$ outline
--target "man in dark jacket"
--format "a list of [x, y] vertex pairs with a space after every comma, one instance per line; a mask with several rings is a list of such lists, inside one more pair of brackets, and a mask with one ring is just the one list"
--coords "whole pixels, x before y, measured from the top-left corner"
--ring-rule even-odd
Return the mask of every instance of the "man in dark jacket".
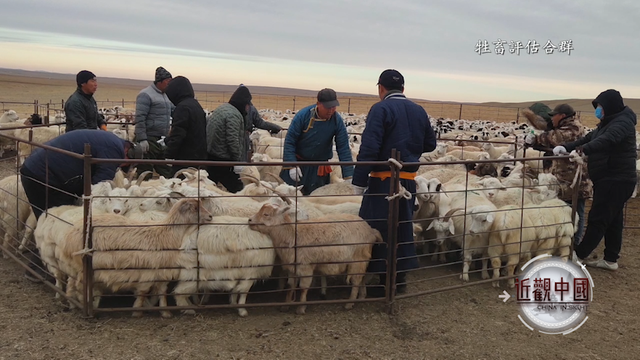
[[[251, 94], [248, 88], [240, 85], [232, 95], [228, 103], [222, 104], [207, 117], [207, 141], [208, 159], [212, 161], [223, 161], [242, 162], [247, 160], [247, 144], [245, 140], [245, 120], [251, 101]], [[239, 178], [243, 167], [230, 165], [231, 166], [209, 166], [208, 171], [210, 180], [221, 183], [229, 192], [236, 193], [242, 189], [243, 185]]]
[[[84, 160], [59, 152], [38, 148], [26, 159], [20, 170], [22, 186], [36, 218], [40, 217], [43, 212], [50, 208], [65, 205], [77, 205], [80, 196], [84, 193]], [[114, 133], [103, 131], [96, 131], [84, 129], [63, 134], [45, 143], [50, 146], [78, 154], [83, 154], [85, 144], [90, 144], [92, 158], [115, 159], [127, 159], [126, 153], [135, 158], [130, 142], [118, 138]], [[98, 163], [91, 166], [91, 183], [95, 184], [101, 181], [114, 179], [119, 163]], [[31, 260], [30, 268], [41, 276], [45, 276], [43, 265], [36, 249]], [[25, 278], [35, 282], [41, 281], [32, 275], [31, 271], [26, 271]]]
[[[165, 91], [168, 97], [175, 106], [170, 133], [165, 140], [166, 148], [165, 155], [167, 159], [182, 160], [207, 160], [206, 116], [204, 110], [195, 98], [193, 87], [188, 79], [182, 76], [177, 76], [170, 82]], [[173, 170], [174, 173], [186, 166], [174, 165]]]
[[623, 209], [626, 202], [631, 196], [637, 182], [636, 163], [637, 159], [635, 129], [637, 122], [636, 114], [628, 107], [624, 105], [622, 97], [618, 91], [610, 89], [599, 94], [592, 104], [596, 110], [595, 115], [601, 120], [597, 127], [582, 139], [554, 148], [554, 154], [558, 155], [576, 150], [588, 156], [588, 168], [589, 176], [593, 183], [593, 201], [588, 217], [588, 225], [582, 241], [575, 249], [575, 255], [580, 259], [586, 259], [598, 245], [604, 235], [605, 242], [604, 259], [586, 262], [587, 265], [616, 271], [622, 241], [623, 221]]
[[97, 89], [97, 82], [96, 77], [91, 71], [83, 70], [76, 75], [77, 89], [68, 99], [64, 106], [66, 121], [66, 132], [70, 132], [79, 129], [96, 129], [100, 128], [106, 131], [106, 123], [103, 117], [98, 113], [97, 104], [93, 96]]
[[[135, 128], [135, 140], [139, 145], [144, 155], [144, 159], [165, 159], [164, 149], [158, 142], [162, 137], [166, 137], [169, 131], [172, 110], [175, 108], [164, 92], [173, 76], [163, 67], [158, 67], [155, 72], [155, 78], [152, 84], [140, 91], [136, 99]], [[159, 175], [170, 178], [172, 174], [171, 169], [168, 165], [161, 165], [139, 164], [137, 167], [138, 174], [147, 171], [155, 170]]]
[[[404, 94], [404, 78], [398, 71], [389, 69], [382, 72], [378, 81], [378, 91], [381, 101], [372, 106], [367, 117], [357, 161], [385, 161], [390, 158], [392, 149], [399, 150], [402, 162], [419, 162], [421, 155], [425, 152], [432, 152], [436, 147], [436, 138], [427, 114], [422, 107], [407, 99]], [[388, 165], [356, 165], [352, 183], [356, 195], [364, 194], [359, 214], [371, 227], [380, 231], [385, 242], [374, 245], [368, 271], [378, 273], [382, 287], [386, 285], [387, 246], [389, 239], [387, 219], [389, 214], [389, 204], [385, 197], [389, 194], [391, 173]], [[397, 292], [404, 292], [406, 288], [406, 271], [417, 268], [418, 262], [415, 246], [413, 240], [412, 218], [415, 198], [410, 199], [400, 198], [397, 237], [398, 246], [397, 251]], [[418, 166], [404, 166], [400, 173], [400, 185], [412, 194], [416, 193], [415, 177]], [[374, 288], [371, 296], [382, 296], [381, 288]]]
[[245, 140], [248, 151], [245, 161], [251, 160], [249, 154], [251, 154], [253, 150], [251, 147], [250, 135], [252, 131], [256, 128], [265, 130], [269, 131], [273, 135], [279, 133], [282, 129], [279, 125], [266, 121], [260, 116], [258, 111], [254, 105], [251, 103], [247, 114], [245, 117], [245, 127], [246, 133]]
[[[48, 208], [64, 205], [73, 205], [84, 192], [83, 180], [84, 174], [84, 163], [82, 159], [76, 158], [63, 153], [38, 148], [26, 159], [20, 170], [22, 184], [28, 199], [37, 218]], [[125, 159], [127, 152], [131, 147], [131, 143], [121, 139], [111, 132], [101, 131], [94, 131], [85, 129], [63, 134], [44, 144], [78, 154], [84, 154], [84, 144], [89, 144], [91, 148], [91, 154], [92, 158], [117, 159]], [[101, 181], [114, 179], [119, 163], [98, 163], [91, 166], [91, 183], [95, 184]]]

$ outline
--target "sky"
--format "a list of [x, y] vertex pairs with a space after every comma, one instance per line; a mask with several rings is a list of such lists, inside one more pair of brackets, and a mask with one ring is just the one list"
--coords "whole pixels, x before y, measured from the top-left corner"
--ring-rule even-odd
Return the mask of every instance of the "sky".
[[[637, 37], [639, 32], [640, 2], [619, 0], [614, 2], [588, 0], [540, 1], [378, 0], [171, 0], [112, 0], [108, 1], [42, 0], [3, 1], [3, 20], [0, 24], [0, 67], [74, 74], [87, 68], [99, 76], [152, 80], [155, 68], [162, 65], [174, 75], [184, 75], [194, 83], [254, 85], [311, 89], [332, 88], [339, 92], [354, 92], [375, 95], [378, 76], [386, 68], [398, 69], [405, 76], [405, 92], [409, 97], [443, 101], [482, 102], [488, 101], [511, 102], [576, 98], [594, 99], [601, 91], [611, 88], [619, 90], [624, 98], [640, 98], [639, 47]], [[504, 52], [500, 55], [498, 45], [501, 40]]]

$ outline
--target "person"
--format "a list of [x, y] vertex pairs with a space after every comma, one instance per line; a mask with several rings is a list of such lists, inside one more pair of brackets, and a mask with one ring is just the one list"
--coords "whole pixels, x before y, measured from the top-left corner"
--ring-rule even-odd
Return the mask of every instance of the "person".
[[[547, 114], [551, 119], [549, 128], [546, 121], [532, 112], [522, 111], [524, 115], [534, 127], [545, 131], [540, 135], [528, 134], [525, 138], [525, 143], [537, 150], [551, 153], [552, 149], [561, 144], [578, 140], [585, 136], [585, 131], [579, 120], [575, 118], [576, 112], [569, 104], [560, 104]], [[567, 159], [552, 161], [551, 172], [560, 182], [558, 197], [571, 205], [573, 197], [573, 191], [570, 187], [573, 181], [578, 167], [582, 168], [582, 176], [581, 181], [577, 188], [578, 193], [577, 202], [577, 213], [579, 217], [579, 224], [574, 237], [574, 244], [580, 244], [584, 230], [585, 216], [584, 217], [586, 199], [591, 197], [592, 185], [588, 176], [586, 164], [578, 164]]]
[[[216, 108], [207, 118], [207, 145], [208, 159], [212, 161], [242, 162], [247, 160], [247, 144], [245, 140], [245, 120], [252, 97], [249, 89], [245, 86], [239, 86], [232, 95], [228, 103], [223, 104]], [[235, 193], [243, 189], [243, 184], [239, 177], [243, 167], [230, 165], [228, 166], [210, 166], [208, 170], [209, 174], [209, 179], [216, 183], [220, 182], [229, 192]]]
[[266, 121], [260, 116], [258, 111], [254, 105], [250, 101], [248, 113], [245, 117], [245, 128], [246, 132], [245, 136], [245, 140], [247, 151], [247, 155], [244, 160], [248, 162], [251, 158], [250, 155], [253, 151], [252, 146], [250, 139], [250, 135], [254, 128], [266, 130], [273, 135], [278, 134], [282, 129], [279, 125]]
[[[166, 148], [165, 155], [166, 159], [181, 160], [207, 160], [206, 116], [204, 110], [196, 99], [193, 88], [188, 78], [181, 76], [176, 76], [166, 87], [165, 92], [170, 101], [175, 105], [171, 127], [169, 134], [165, 139]], [[187, 166], [181, 165], [172, 165], [172, 174]]]
[[[60, 152], [56, 152], [38, 148], [26, 159], [20, 170], [22, 187], [37, 219], [49, 208], [65, 205], [77, 205], [79, 198], [84, 192], [84, 161]], [[114, 159], [141, 158], [141, 154], [130, 142], [121, 139], [111, 132], [82, 129], [63, 134], [45, 143], [50, 146], [78, 154], [83, 154], [85, 144], [90, 144], [91, 156], [95, 158]], [[95, 184], [101, 181], [114, 179], [119, 163], [98, 163], [91, 166], [91, 184]], [[39, 258], [39, 254], [36, 249], [31, 260], [30, 268], [44, 277], [43, 271], [44, 267]], [[24, 277], [35, 282], [41, 281], [27, 270]]]
[[[143, 153], [145, 159], [165, 159], [164, 152], [164, 147], [157, 142], [167, 136], [169, 131], [171, 116], [174, 106], [164, 92], [173, 76], [163, 67], [158, 67], [155, 71], [155, 78], [152, 84], [140, 91], [136, 99], [135, 126], [135, 140], [139, 145]], [[147, 171], [153, 171], [167, 178], [172, 176], [171, 168], [167, 165], [138, 164], [137, 169], [138, 174]]]
[[[361, 145], [357, 158], [357, 162], [374, 161], [385, 161], [391, 158], [392, 149], [399, 151], [402, 162], [419, 162], [422, 153], [433, 151], [436, 147], [436, 138], [425, 109], [408, 99], [404, 94], [404, 78], [398, 70], [388, 69], [380, 74], [377, 85], [380, 101], [372, 106], [367, 116], [366, 125], [361, 138]], [[371, 227], [380, 231], [384, 240], [382, 244], [374, 244], [371, 260], [368, 267], [368, 272], [379, 274], [381, 286], [385, 286], [387, 266], [386, 262], [389, 239], [387, 219], [389, 215], [389, 204], [387, 198], [391, 186], [390, 169], [388, 165], [356, 165], [352, 183], [355, 195], [363, 195], [359, 216], [367, 221]], [[417, 268], [418, 261], [413, 238], [412, 220], [415, 196], [410, 199], [400, 198], [399, 211], [399, 224], [397, 232], [397, 292], [401, 293], [406, 291], [406, 271]], [[418, 165], [401, 167], [400, 182], [401, 186], [412, 194], [416, 193], [415, 177]], [[376, 287], [369, 293], [374, 297], [383, 295], [383, 287]]]
[[623, 98], [617, 90], [608, 89], [597, 96], [592, 102], [596, 116], [600, 121], [596, 128], [581, 139], [556, 146], [553, 151], [555, 155], [571, 153], [572, 158], [579, 162], [579, 153], [588, 156], [588, 171], [593, 184], [593, 202], [589, 212], [587, 228], [581, 243], [575, 247], [574, 256], [580, 259], [586, 259], [598, 245], [604, 236], [605, 242], [604, 259], [587, 261], [585, 265], [612, 270], [617, 270], [622, 241], [623, 221], [623, 209], [626, 202], [631, 196], [637, 182], [636, 167], [636, 130], [637, 116], [629, 107], [624, 105]]
[[77, 89], [68, 99], [64, 106], [66, 121], [66, 132], [69, 132], [80, 129], [99, 129], [106, 130], [106, 123], [102, 115], [99, 114], [96, 101], [93, 96], [97, 89], [97, 82], [95, 74], [87, 70], [81, 70], [76, 76]]
[[[333, 143], [335, 138], [336, 151], [341, 162], [353, 162], [349, 144], [349, 140], [344, 121], [336, 109], [339, 104], [336, 92], [332, 89], [326, 88], [319, 91], [317, 95], [317, 103], [301, 109], [294, 117], [288, 129], [284, 144], [283, 157], [283, 162], [308, 161], [327, 161], [333, 157]], [[303, 185], [301, 191], [304, 195], [308, 195], [316, 189], [330, 182], [330, 174], [332, 170], [330, 166], [319, 166], [306, 166], [284, 167], [279, 176], [290, 185]], [[353, 174], [353, 166], [349, 165], [341, 166], [343, 179], [350, 181]]]

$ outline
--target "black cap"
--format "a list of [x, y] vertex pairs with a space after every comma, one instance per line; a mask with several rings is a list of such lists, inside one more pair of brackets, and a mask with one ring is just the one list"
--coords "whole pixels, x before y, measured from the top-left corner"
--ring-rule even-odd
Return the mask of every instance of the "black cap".
[[570, 105], [566, 104], [559, 104], [554, 108], [552, 112], [549, 113], [549, 116], [553, 116], [557, 114], [563, 114], [569, 117], [576, 115], [574, 110]]
[[317, 97], [317, 101], [321, 103], [322, 103], [325, 108], [330, 108], [339, 106], [339, 103], [337, 99], [337, 95], [335, 91], [334, 90], [329, 88], [326, 88], [319, 91]]
[[78, 86], [80, 86], [85, 83], [86, 83], [90, 80], [96, 78], [95, 74], [87, 70], [81, 70], [76, 76], [76, 81]]
[[383, 71], [380, 76], [377, 85], [381, 85], [388, 90], [403, 90], [404, 86], [404, 78], [401, 73], [396, 70], [392, 69], [388, 69]]

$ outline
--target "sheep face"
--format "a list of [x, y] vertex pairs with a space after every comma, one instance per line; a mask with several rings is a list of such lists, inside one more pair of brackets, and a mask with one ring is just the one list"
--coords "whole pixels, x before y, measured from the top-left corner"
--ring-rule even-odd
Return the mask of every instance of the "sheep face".
[[182, 199], [177, 203], [175, 207], [175, 212], [179, 215], [177, 215], [175, 223], [178, 224], [193, 224], [198, 223], [209, 222], [213, 220], [213, 217], [209, 211], [203, 207], [202, 201], [198, 199]]
[[469, 213], [471, 217], [471, 224], [469, 227], [469, 234], [480, 234], [487, 233], [490, 229], [495, 218], [493, 211], [496, 211], [495, 207], [491, 207], [486, 205], [480, 205], [482, 206], [477, 206], [470, 209]]
[[428, 230], [433, 228], [436, 233], [436, 244], [441, 245], [444, 243], [445, 239], [451, 236], [451, 235], [455, 235], [455, 227], [452, 219], [450, 217], [447, 222], [440, 219], [433, 220], [427, 228]]
[[489, 200], [493, 201], [499, 190], [506, 190], [506, 187], [496, 178], [484, 178], [486, 179], [479, 180], [478, 183], [480, 185], [484, 188], [483, 192]]
[[107, 200], [107, 212], [112, 213], [118, 215], [125, 215], [130, 208], [127, 190], [122, 188], [117, 188], [110, 191]]
[[288, 222], [286, 218], [286, 212], [290, 210], [289, 206], [281, 206], [269, 203], [263, 205], [258, 212], [248, 220], [249, 226], [252, 230], [260, 231], [262, 229], [266, 226], [267, 227], [276, 226]]

